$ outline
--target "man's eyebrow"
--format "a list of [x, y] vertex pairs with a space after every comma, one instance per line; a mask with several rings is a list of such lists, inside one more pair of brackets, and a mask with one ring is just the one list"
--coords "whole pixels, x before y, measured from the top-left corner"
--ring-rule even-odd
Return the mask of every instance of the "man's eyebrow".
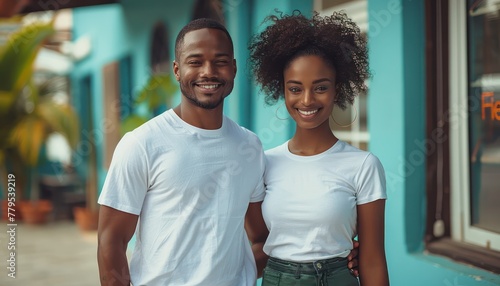
[[186, 59], [193, 58], [198, 58], [202, 57], [202, 54], [190, 54], [186, 56]]
[[[203, 54], [190, 54], [188, 55], [187, 55], [186, 59], [191, 58], [198, 58], [203, 57]], [[215, 57], [231, 57], [231, 55], [227, 53], [219, 53], [215, 54]]]
[[214, 56], [219, 57], [225, 57], [223, 56], [231, 57], [231, 55], [227, 53], [218, 53]]

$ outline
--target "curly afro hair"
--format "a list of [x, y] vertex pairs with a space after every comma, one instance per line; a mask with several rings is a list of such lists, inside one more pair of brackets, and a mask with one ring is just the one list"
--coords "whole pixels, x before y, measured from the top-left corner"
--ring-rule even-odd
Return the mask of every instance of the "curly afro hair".
[[268, 16], [263, 23], [271, 23], [261, 33], [254, 36], [250, 42], [249, 47], [250, 53], [249, 64], [266, 97], [267, 104], [273, 104], [283, 97], [284, 82], [283, 73], [292, 60], [303, 55], [316, 55], [321, 57], [336, 70], [336, 86], [337, 96], [336, 105], [345, 110], [347, 103], [352, 104], [355, 96], [367, 90], [365, 81], [370, 75], [368, 63], [368, 54], [366, 41], [361, 35], [358, 26], [347, 17], [345, 13], [335, 12], [330, 16], [322, 17], [316, 11], [310, 19], [301, 14], [300, 11], [295, 10], [290, 16], [279, 12], [279, 16], [274, 15]]

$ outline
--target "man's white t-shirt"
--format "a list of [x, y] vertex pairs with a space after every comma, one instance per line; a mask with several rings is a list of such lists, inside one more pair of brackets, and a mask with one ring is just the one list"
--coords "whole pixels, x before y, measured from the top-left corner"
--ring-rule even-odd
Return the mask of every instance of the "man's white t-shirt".
[[356, 235], [356, 205], [364, 204], [380, 199], [386, 199], [385, 176], [381, 163], [373, 154], [358, 149], [342, 141], [338, 140], [331, 148], [319, 154], [311, 156], [301, 156], [290, 153], [287, 142], [266, 152], [267, 165], [265, 174], [266, 196], [262, 206], [262, 210], [265, 221], [270, 233], [264, 247], [264, 252], [272, 257], [285, 260], [299, 262], [308, 262], [336, 257], [346, 257], [352, 248], [352, 240]]
[[256, 135], [224, 116], [221, 129], [205, 130], [187, 124], [172, 110], [168, 110], [123, 137], [117, 146], [98, 203], [132, 214], [140, 215], [136, 233], [136, 243], [130, 264], [131, 281], [134, 286], [145, 285], [151, 286], [160, 285], [256, 285], [256, 269], [255, 262], [244, 227], [244, 219], [249, 203], [262, 201], [265, 194], [263, 180], [265, 161], [261, 144]]

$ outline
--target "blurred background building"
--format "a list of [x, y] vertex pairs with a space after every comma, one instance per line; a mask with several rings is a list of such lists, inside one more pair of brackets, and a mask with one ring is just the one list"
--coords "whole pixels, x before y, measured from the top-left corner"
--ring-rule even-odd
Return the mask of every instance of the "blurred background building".
[[[96, 200], [104, 181], [114, 148], [124, 132], [179, 103], [180, 93], [170, 74], [174, 57], [174, 41], [179, 30], [193, 18], [210, 17], [224, 22], [233, 38], [238, 69], [234, 90], [224, 105], [226, 115], [259, 135], [265, 149], [277, 146], [293, 135], [293, 123], [275, 112], [278, 106], [267, 106], [247, 67], [247, 45], [251, 36], [262, 28], [262, 20], [276, 9], [289, 14], [296, 8], [309, 16], [313, 10], [325, 15], [343, 9], [359, 26], [369, 42], [370, 67], [373, 75], [369, 82], [369, 92], [357, 98], [352, 109], [334, 111], [338, 124], [331, 122], [332, 129], [340, 138], [375, 154], [381, 159], [386, 171], [388, 195], [386, 218], [386, 251], [392, 285], [500, 285], [500, 174], [500, 0], [266, 0], [106, 1], [28, 1], [0, 0], [0, 88], [0, 134], [2, 169], [2, 199], [7, 199], [8, 173], [16, 173], [16, 202], [46, 200], [51, 201], [48, 222], [78, 219], [72, 207], [81, 207], [95, 217], [85, 228], [95, 229]], [[28, 50], [22, 61], [30, 63], [27, 55], [34, 54], [28, 90], [13, 78], [22, 50], [29, 43], [41, 49]], [[52, 29], [28, 27], [41, 21], [48, 22]], [[28, 121], [29, 114], [38, 114], [47, 121]], [[23, 29], [28, 30], [14, 41], [12, 35]], [[28, 122], [15, 130], [11, 130], [20, 122]], [[10, 55], [16, 60], [5, 60]]]

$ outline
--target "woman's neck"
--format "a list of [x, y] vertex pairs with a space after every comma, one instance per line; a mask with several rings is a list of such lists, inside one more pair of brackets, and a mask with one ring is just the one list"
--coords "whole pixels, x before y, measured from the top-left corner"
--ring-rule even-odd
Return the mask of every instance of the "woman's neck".
[[309, 156], [319, 154], [327, 150], [333, 146], [338, 140], [329, 128], [327, 120], [326, 125], [324, 124], [313, 129], [302, 129], [297, 126], [296, 132], [289, 142], [288, 147], [291, 153], [298, 155], [305, 156]]

